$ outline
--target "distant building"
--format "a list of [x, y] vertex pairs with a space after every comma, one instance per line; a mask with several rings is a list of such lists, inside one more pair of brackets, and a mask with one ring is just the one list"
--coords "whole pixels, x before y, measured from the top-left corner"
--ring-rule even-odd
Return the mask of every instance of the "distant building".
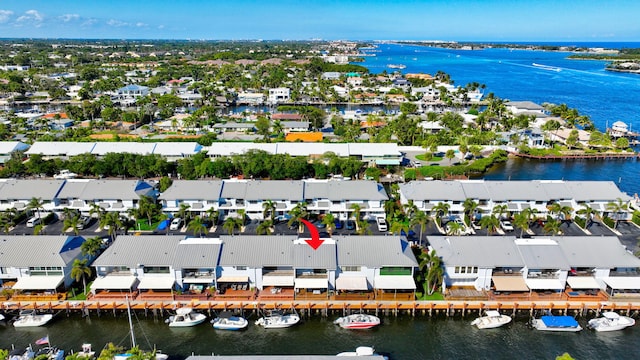
[[288, 102], [290, 99], [290, 89], [288, 88], [271, 88], [273, 89], [269, 89], [268, 101], [274, 104], [282, 102]]

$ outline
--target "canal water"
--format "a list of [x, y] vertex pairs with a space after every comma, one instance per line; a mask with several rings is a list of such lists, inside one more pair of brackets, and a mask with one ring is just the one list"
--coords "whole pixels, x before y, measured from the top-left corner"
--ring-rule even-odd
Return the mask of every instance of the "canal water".
[[[463, 318], [459, 315], [449, 318], [442, 315], [435, 317], [402, 315], [398, 316], [382, 316], [382, 325], [377, 329], [357, 331], [342, 329], [331, 322], [337, 315], [324, 318], [318, 316], [303, 320], [298, 326], [287, 329], [264, 329], [254, 325], [251, 320], [248, 330], [237, 332], [215, 331], [208, 322], [192, 328], [169, 328], [161, 318], [145, 317], [144, 313], [138, 313], [134, 318], [136, 339], [141, 349], [150, 349], [154, 346], [174, 359], [182, 359], [192, 354], [200, 355], [283, 354], [336, 354], [343, 351], [351, 351], [360, 346], [372, 346], [396, 360], [423, 359], [553, 359], [566, 351], [577, 359], [633, 359], [640, 352], [639, 329], [633, 328], [611, 333], [597, 333], [588, 329], [578, 333], [551, 333], [534, 330], [527, 325], [527, 317], [517, 317], [515, 321], [502, 328], [486, 330], [479, 330], [469, 324], [476, 315]], [[98, 352], [108, 341], [130, 347], [128, 320], [125, 312], [115, 315], [109, 312], [103, 312], [100, 318], [93, 312], [90, 317], [60, 314], [45, 328], [17, 329], [8, 324], [0, 325], [0, 348], [24, 347], [38, 339], [48, 335], [52, 344], [68, 351], [72, 349], [79, 350], [84, 342], [91, 343]], [[580, 323], [585, 327], [587, 319], [579, 319]]]

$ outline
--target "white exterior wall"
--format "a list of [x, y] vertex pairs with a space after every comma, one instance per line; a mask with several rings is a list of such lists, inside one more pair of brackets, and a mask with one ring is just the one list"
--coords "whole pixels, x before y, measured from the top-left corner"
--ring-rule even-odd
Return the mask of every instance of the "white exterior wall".
[[254, 268], [248, 267], [244, 270], [239, 270], [232, 266], [218, 266], [216, 270], [215, 283], [217, 288], [217, 279], [223, 276], [244, 276], [248, 277], [249, 281], [249, 286], [253, 288], [262, 289], [262, 268]]

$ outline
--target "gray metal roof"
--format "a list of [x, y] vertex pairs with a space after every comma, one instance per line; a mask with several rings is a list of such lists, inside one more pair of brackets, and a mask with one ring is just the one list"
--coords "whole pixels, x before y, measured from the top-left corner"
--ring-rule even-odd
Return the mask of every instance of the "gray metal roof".
[[219, 265], [222, 266], [247, 266], [253, 268], [259, 268], [267, 266], [293, 266], [293, 261], [291, 253], [293, 241], [297, 239], [296, 235], [290, 236], [278, 235], [264, 236], [252, 235], [244, 236], [229, 236], [223, 235], [219, 237], [223, 241]]
[[410, 246], [398, 236], [333, 236], [332, 238], [336, 241], [338, 253], [338, 266], [365, 266], [369, 268], [379, 268], [385, 266], [408, 266], [413, 267], [418, 266], [417, 260], [413, 254]]
[[251, 200], [263, 200], [267, 199], [274, 200], [283, 200], [302, 201], [304, 200], [303, 193], [304, 182], [297, 180], [278, 180], [262, 181], [258, 180], [256, 181], [248, 181], [246, 189], [245, 197], [240, 199]]
[[546, 194], [549, 200], [557, 200], [570, 199], [572, 198], [572, 194], [569, 190], [566, 183], [561, 181], [531, 181], [540, 185], [540, 186]]
[[139, 264], [146, 266], [170, 266], [176, 262], [174, 261], [179, 243], [185, 236], [146, 235], [144, 236], [118, 236], [111, 246], [101, 255], [94, 261], [93, 266], [120, 266], [135, 267]]
[[440, 200], [463, 201], [466, 199], [461, 183], [457, 181], [413, 181], [409, 183], [400, 184], [400, 190], [407, 199], [416, 200]]
[[552, 239], [558, 242], [559, 246], [563, 249], [565, 255], [572, 267], [583, 267], [606, 268], [624, 267], [633, 268], [640, 267], [640, 260], [626, 249], [615, 236], [604, 236], [600, 237], [588, 236], [573, 236], [571, 237], [553, 237]]
[[221, 248], [220, 244], [212, 242], [207, 244], [203, 243], [190, 244], [182, 242], [178, 245], [173, 265], [174, 269], [195, 268], [215, 268], [218, 263]]
[[624, 202], [630, 200], [630, 197], [626, 194], [620, 191], [613, 181], [572, 181], [567, 183], [567, 187], [574, 199], [579, 202], [583, 201], [587, 202], [592, 201], [615, 201], [617, 198], [621, 198]]
[[0, 200], [29, 200], [35, 197], [47, 201], [51, 201], [57, 198], [59, 192], [65, 180], [22, 180], [8, 179], [10, 180], [0, 182]]
[[[528, 269], [562, 269], [567, 270], [570, 268], [570, 264], [566, 257], [562, 248], [558, 245], [546, 244], [539, 244], [536, 242], [540, 239], [518, 239], [520, 243], [516, 245], [524, 262]], [[530, 241], [531, 244], [522, 244]]]
[[466, 198], [482, 200], [487, 200], [491, 199], [488, 191], [486, 187], [484, 182], [470, 181], [461, 181], [462, 188]]
[[246, 182], [228, 181], [224, 181], [222, 189], [220, 198], [231, 199], [245, 199], [246, 189]]
[[160, 195], [159, 199], [166, 200], [212, 200], [217, 201], [220, 197], [223, 184], [221, 180], [177, 180], [166, 190]]
[[84, 238], [80, 237], [60, 235], [58, 236], [50, 236], [44, 235], [30, 236], [0, 235], [0, 267], [7, 267], [55, 266], [63, 267], [70, 263], [81, 254], [80, 245], [84, 242]]
[[476, 266], [486, 268], [505, 267], [523, 267], [525, 264], [520, 255], [514, 242], [515, 236], [452, 236], [448, 237], [440, 236], [428, 236], [427, 238], [431, 246], [447, 266]]
[[305, 243], [303, 244], [297, 244], [293, 245], [292, 253], [293, 257], [293, 264], [294, 268], [315, 269], [328, 269], [335, 270], [337, 265], [336, 248], [336, 244], [328, 244], [324, 243], [315, 250], [310, 246]]
[[535, 183], [530, 181], [487, 181], [486, 184], [487, 189], [493, 201], [502, 201], [525, 200], [545, 201], [548, 200], [548, 196], [541, 187], [539, 183]]
[[141, 180], [73, 180], [66, 182], [58, 197], [62, 199], [101, 200], [119, 200], [138, 199], [139, 195], [134, 191]]
[[327, 184], [327, 192], [329, 195], [329, 200], [335, 201], [348, 200], [387, 200], [388, 198], [383, 186], [374, 181], [329, 181]]

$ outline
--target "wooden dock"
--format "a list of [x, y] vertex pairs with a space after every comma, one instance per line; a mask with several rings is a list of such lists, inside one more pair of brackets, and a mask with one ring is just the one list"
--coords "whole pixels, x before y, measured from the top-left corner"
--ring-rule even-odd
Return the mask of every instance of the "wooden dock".
[[[292, 309], [310, 316], [314, 314], [325, 316], [331, 313], [345, 313], [358, 312], [379, 313], [395, 315], [403, 314], [431, 316], [438, 315], [454, 316], [469, 313], [478, 313], [484, 310], [498, 310], [515, 314], [519, 312], [550, 311], [583, 315], [605, 311], [615, 311], [636, 314], [640, 311], [640, 298], [629, 301], [622, 300], [616, 301], [488, 301], [332, 301], [250, 302], [232, 301], [228, 302], [212, 301], [129, 301], [131, 310], [157, 313], [172, 312], [181, 307], [190, 307], [197, 310], [209, 312], [227, 310], [255, 311], [277, 309], [287, 310]], [[14, 313], [24, 309], [34, 309], [44, 312], [80, 312], [85, 314], [92, 313], [127, 311], [127, 303], [123, 301], [69, 301], [47, 302], [19, 302], [5, 301], [0, 303], [0, 310], [5, 313]]]
[[575, 154], [553, 155], [539, 155], [525, 154], [516, 152], [512, 154], [518, 157], [530, 159], [541, 160], [552, 160], [556, 161], [561, 160], [621, 160], [636, 159], [640, 158], [640, 153], [609, 153], [587, 154]]

